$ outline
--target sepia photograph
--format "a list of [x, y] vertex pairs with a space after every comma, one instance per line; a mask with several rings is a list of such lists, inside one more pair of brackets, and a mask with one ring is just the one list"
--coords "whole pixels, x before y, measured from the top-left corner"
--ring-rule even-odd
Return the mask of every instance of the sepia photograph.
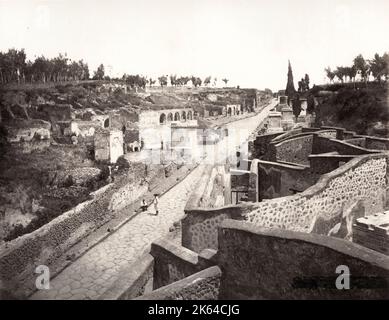
[[[246, 312], [244, 300], [389, 300], [389, 0], [272, 0], [0, 0], [0, 300], [128, 300], [134, 310], [140, 305], [144, 318], [211, 316], [236, 318]], [[193, 301], [186, 308], [183, 300]]]

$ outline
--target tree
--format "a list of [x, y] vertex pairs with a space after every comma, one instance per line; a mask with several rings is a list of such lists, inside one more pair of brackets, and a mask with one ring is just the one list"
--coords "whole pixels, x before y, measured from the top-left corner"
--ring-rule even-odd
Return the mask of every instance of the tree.
[[161, 87], [166, 86], [167, 86], [168, 81], [168, 77], [164, 75], [162, 77], [161, 75], [158, 79], [159, 82]]
[[178, 82], [177, 80], [177, 76], [175, 75], [170, 75], [170, 82], [172, 86], [177, 86]]
[[201, 86], [202, 82], [202, 80], [198, 77], [191, 76], [193, 77], [191, 77], [192, 85], [196, 86], [194, 87]]
[[389, 55], [388, 53], [384, 53], [382, 58], [383, 58], [385, 68], [384, 69], [383, 75], [385, 79], [385, 81], [388, 81], [389, 75]]
[[315, 110], [315, 102], [313, 94], [309, 94], [309, 96], [307, 98], [307, 113], [312, 114]]
[[334, 72], [336, 77], [343, 83], [344, 82], [344, 78], [346, 74], [345, 72], [345, 68], [340, 66], [341, 67], [337, 67], [337, 68]]
[[287, 83], [285, 93], [289, 98], [288, 99], [289, 101], [291, 97], [293, 97], [296, 91], [294, 85], [292, 68], [289, 59], [288, 62], [288, 66]]
[[207, 86], [211, 83], [211, 76], [209, 76], [205, 78], [204, 81], [204, 85]]
[[292, 105], [293, 113], [296, 118], [300, 115], [301, 111], [301, 103], [300, 99], [299, 94], [296, 94], [294, 99], [292, 101]]
[[306, 86], [304, 78], [303, 78], [299, 81], [298, 82], [298, 92], [304, 92], [306, 87]]
[[309, 87], [310, 79], [308, 74], [305, 74], [304, 80], [305, 84], [305, 90], [309, 90]]
[[354, 60], [354, 66], [357, 71], [357, 73], [359, 73], [364, 81], [366, 82], [369, 74], [369, 67], [365, 60], [361, 54], [359, 54]]
[[178, 85], [188, 85], [186, 84], [190, 81], [188, 80], [192, 80], [190, 78], [186, 76], [183, 76], [177, 79]]
[[385, 71], [387, 68], [387, 61], [385, 61], [384, 56], [384, 54], [381, 58], [380, 56], [377, 52], [374, 57], [374, 59], [370, 60], [369, 61], [369, 69], [374, 78], [375, 78], [379, 83], [384, 75], [385, 77]]
[[352, 66], [347, 68], [347, 74], [350, 79], [350, 81], [354, 81], [355, 83], [355, 78], [357, 75], [357, 68], [356, 70], [355, 66]]
[[154, 80], [151, 78], [149, 78], [148, 81], [150, 87], [154, 85], [156, 82], [156, 80]]
[[47, 78], [52, 68], [50, 68], [50, 62], [43, 56], [36, 58], [32, 66], [32, 71], [36, 76], [37, 74], [37, 79], [40, 79], [44, 84], [47, 80]]
[[335, 78], [335, 74], [331, 69], [330, 67], [327, 67], [325, 70], [327, 78], [330, 80], [330, 83], [333, 82], [334, 78]]
[[227, 84], [229, 80], [229, 79], [224, 78], [224, 79], [221, 80], [225, 83], [225, 86], [227, 86]]
[[101, 64], [100, 65], [94, 73], [94, 75], [93, 79], [96, 80], [100, 80], [104, 79], [105, 72], [104, 67], [104, 66], [105, 65]]

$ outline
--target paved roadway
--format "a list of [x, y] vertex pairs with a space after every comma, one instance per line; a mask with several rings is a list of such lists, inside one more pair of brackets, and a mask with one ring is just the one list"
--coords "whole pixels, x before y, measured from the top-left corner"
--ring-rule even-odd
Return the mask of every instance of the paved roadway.
[[[183, 180], [166, 193], [160, 197], [159, 208], [160, 212], [158, 216], [147, 213], [141, 213], [128, 222], [118, 230], [76, 260], [50, 281], [50, 289], [38, 291], [32, 295], [30, 299], [96, 299], [112, 285], [117, 279], [123, 266], [133, 263], [147, 250], [153, 241], [167, 234], [170, 226], [184, 216], [184, 208], [195, 185], [201, 177], [205, 166], [200, 164]], [[275, 104], [271, 103], [259, 114], [253, 117], [244, 119], [228, 124], [227, 128], [247, 129], [248, 134], [254, 130]]]

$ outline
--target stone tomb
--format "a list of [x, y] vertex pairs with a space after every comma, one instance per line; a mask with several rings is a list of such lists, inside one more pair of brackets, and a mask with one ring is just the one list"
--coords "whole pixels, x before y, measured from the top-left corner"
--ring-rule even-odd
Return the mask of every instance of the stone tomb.
[[294, 125], [294, 120], [293, 109], [286, 104], [282, 107], [281, 112], [282, 117], [281, 124], [281, 125], [284, 131], [287, 131], [292, 129]]
[[95, 160], [100, 161], [107, 161], [111, 163], [116, 163], [117, 159], [124, 154], [123, 147], [123, 132], [119, 130], [105, 130], [101, 129], [96, 132], [94, 137], [95, 153]]
[[277, 112], [273, 111], [275, 112], [270, 112], [268, 116], [268, 133], [284, 132], [283, 131], [282, 124], [282, 114], [279, 112]]
[[385, 254], [389, 256], [389, 211], [384, 212], [371, 215], [357, 219], [353, 226], [353, 242], [357, 243], [369, 248]]

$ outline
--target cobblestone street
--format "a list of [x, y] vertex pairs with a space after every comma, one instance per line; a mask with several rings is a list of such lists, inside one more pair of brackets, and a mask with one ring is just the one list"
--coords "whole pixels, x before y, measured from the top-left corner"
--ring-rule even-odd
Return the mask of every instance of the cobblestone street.
[[180, 182], [165, 194], [160, 197], [159, 208], [159, 215], [155, 217], [153, 207], [149, 208], [150, 212], [143, 212], [135, 217], [110, 236], [83, 255], [50, 281], [50, 289], [36, 292], [30, 299], [97, 299], [118, 277], [121, 267], [132, 263], [145, 252], [153, 241], [169, 233], [169, 227], [184, 216], [184, 208], [194, 186], [200, 178], [204, 167], [200, 165], [191, 172], [184, 180]]

